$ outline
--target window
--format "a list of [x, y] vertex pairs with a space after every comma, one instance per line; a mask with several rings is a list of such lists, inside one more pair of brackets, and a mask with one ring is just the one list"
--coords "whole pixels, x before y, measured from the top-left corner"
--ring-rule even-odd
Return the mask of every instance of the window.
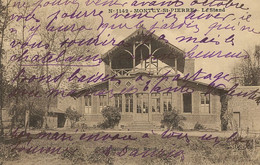
[[172, 93], [163, 93], [163, 107], [164, 111], [172, 111]]
[[91, 112], [91, 95], [87, 95], [86, 97], [85, 95], [85, 114], [90, 114]]
[[160, 94], [158, 93], [152, 93], [151, 97], [152, 95], [151, 101], [153, 102], [151, 104], [152, 108], [152, 112], [160, 112]]
[[119, 111], [122, 112], [122, 95], [120, 94], [116, 94], [114, 95], [115, 99], [115, 107], [117, 107], [121, 110]]
[[192, 94], [190, 93], [184, 93], [183, 96], [183, 112], [186, 113], [192, 113]]
[[137, 113], [148, 113], [149, 105], [149, 103], [148, 94], [136, 94], [137, 98]]
[[203, 113], [210, 113], [210, 94], [201, 93], [200, 96], [201, 103], [200, 106], [200, 112]]
[[100, 112], [101, 112], [103, 108], [107, 106], [107, 99], [106, 95], [99, 95], [99, 100]]
[[133, 112], [133, 94], [127, 94], [125, 95], [126, 101], [126, 112]]

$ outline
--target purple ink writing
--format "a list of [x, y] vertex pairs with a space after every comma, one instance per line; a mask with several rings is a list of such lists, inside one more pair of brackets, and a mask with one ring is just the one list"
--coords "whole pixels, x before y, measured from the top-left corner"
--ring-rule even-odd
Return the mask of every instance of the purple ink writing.
[[132, 137], [131, 135], [127, 135], [121, 136], [120, 134], [110, 135], [111, 134], [100, 135], [99, 133], [95, 134], [92, 134], [88, 135], [84, 133], [80, 136], [79, 140], [84, 140], [89, 141], [93, 140], [94, 141], [104, 141], [109, 140], [113, 141], [116, 140], [120, 140], [133, 141], [137, 140], [137, 137]]
[[169, 130], [164, 131], [161, 135], [161, 138], [164, 139], [168, 139], [174, 137], [176, 137], [178, 139], [185, 139], [186, 144], [187, 143], [190, 143], [190, 141], [187, 133], [183, 134], [185, 133], [171, 132], [169, 132]]
[[246, 5], [238, 3], [234, 3], [233, 0], [193, 0], [190, 5], [192, 6], [195, 5], [200, 5], [212, 7], [216, 6], [218, 7], [222, 6], [226, 8], [233, 7], [238, 8], [236, 9], [249, 10], [249, 8], [245, 7], [244, 6]]
[[210, 51], [204, 52], [206, 51], [200, 51], [196, 52], [197, 48], [198, 50], [199, 45], [194, 46], [191, 50], [190, 50], [186, 52], [185, 58], [189, 58], [193, 59], [200, 58], [215, 58], [213, 57], [218, 58], [243, 58], [245, 59], [249, 57], [248, 54], [244, 54], [244, 56], [241, 51], [237, 53], [238, 52], [231, 52], [225, 53], [221, 51], [223, 50], [215, 51]]
[[183, 5], [185, 3], [181, 1], [182, 0], [168, 1], [160, 1], [162, 2], [153, 1], [149, 2], [151, 1], [146, 1], [138, 2], [138, 0], [134, 0], [136, 1], [132, 2], [131, 6], [165, 6], [169, 7], [170, 6], [179, 7]]

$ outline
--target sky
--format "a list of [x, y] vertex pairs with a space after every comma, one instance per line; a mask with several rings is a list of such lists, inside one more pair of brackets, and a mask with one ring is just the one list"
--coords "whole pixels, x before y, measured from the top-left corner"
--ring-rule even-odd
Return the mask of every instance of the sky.
[[[194, 29], [183, 28], [179, 29], [156, 29], [155, 34], [159, 35], [165, 34], [170, 43], [185, 51], [186, 52], [192, 49], [197, 44], [193, 43], [179, 42], [175, 39], [180, 36], [191, 37], [196, 37], [199, 39], [203, 39], [204, 37], [213, 38], [220, 41], [220, 44], [216, 45], [215, 43], [200, 43], [198, 48], [195, 52], [205, 51], [203, 52], [214, 51], [222, 51], [224, 55], [230, 52], [237, 53], [242, 52], [242, 55], [246, 55], [245, 49], [248, 52], [254, 52], [255, 45], [260, 45], [259, 34], [256, 34], [245, 31], [238, 30], [244, 25], [251, 28], [250, 29], [254, 28], [256, 32], [260, 32], [260, 16], [259, 11], [260, 5], [260, 1], [254, 0], [249, 0], [245, 1], [241, 0], [234, 0], [234, 3], [244, 3], [244, 6], [249, 8], [249, 10], [244, 10], [233, 7], [225, 8], [225, 12], [220, 13], [222, 17], [232, 14], [229, 18], [228, 16], [224, 21], [217, 19], [211, 18], [207, 20], [203, 19], [199, 20], [194, 20], [199, 27], [199, 32], [196, 34]], [[202, 68], [210, 73], [216, 73], [221, 72], [230, 73], [235, 64], [239, 62], [239, 59], [231, 58], [216, 58], [206, 59], [200, 58], [195, 60], [195, 70]], [[114, 29], [116, 30], [107, 29], [104, 34], [110, 34], [119, 40], [122, 40], [128, 36], [137, 29]], [[106, 14], [104, 20], [111, 24], [117, 25], [123, 23], [127, 23], [128, 25], [132, 25], [136, 24], [140, 20], [136, 19], [112, 19], [110, 14]], [[165, 19], [159, 16], [154, 19], [144, 19], [144, 26], [148, 28], [157, 21], [162, 25], [164, 23], [172, 23], [174, 19]], [[230, 28], [234, 25], [235, 31], [222, 29], [223, 30], [212, 30], [206, 37], [205, 34], [209, 29], [209, 26], [216, 22], [217, 22], [220, 28], [226, 27], [228, 24]], [[192, 7], [197, 9], [196, 16], [202, 14], [202, 8], [206, 9], [207, 6], [198, 5], [194, 6], [189, 5], [191, 1], [185, 0], [183, 6], [178, 8], [188, 8]], [[176, 13], [178, 18], [180, 22], [184, 20], [184, 17], [188, 15], [190, 12]], [[131, 7], [130, 5], [126, 5], [124, 9], [132, 10], [137, 8], [141, 9], [152, 8], [148, 6], [138, 7]], [[230, 43], [225, 43], [225, 39], [234, 34], [234, 45]], [[238, 18], [244, 16], [245, 19], [250, 13], [251, 17], [247, 20], [242, 20]], [[210, 14], [215, 15], [219, 12], [204, 13], [204, 15]], [[102, 50], [104, 53], [112, 47], [108, 47]], [[166, 8], [170, 9], [175, 7], [154, 7], [157, 8]], [[220, 7], [214, 7], [212, 8], [224, 9], [221, 5]], [[118, 7], [112, 7], [112, 9], [118, 9]], [[108, 7], [105, 7], [104, 10], [105, 11]], [[198, 2], [203, 2], [202, 0]], [[161, 21], [164, 19], [164, 22]]]
[[[41, 1], [37, 0], [33, 2], [42, 2], [42, 7], [37, 8], [36, 16], [48, 22], [54, 17], [56, 11], [61, 10], [58, 19], [53, 20], [57, 26], [63, 24], [71, 24], [76, 22], [82, 25], [93, 27], [93, 31], [87, 31], [81, 36], [85, 37], [89, 34], [97, 34], [104, 30], [100, 38], [102, 40], [114, 38], [119, 42], [127, 37], [137, 29], [135, 28], [128, 29], [124, 28], [107, 29], [101, 28], [97, 29], [101, 23], [101, 20], [105, 24], [115, 27], [119, 25], [123, 26], [132, 27], [142, 20], [145, 28], [150, 29], [156, 22], [159, 27], [167, 23], [169, 25], [176, 21], [175, 25], [181, 24], [190, 13], [191, 12], [173, 12], [171, 18], [165, 18], [166, 14], [162, 14], [153, 18], [129, 19], [131, 18], [125, 19], [121, 17], [116, 19], [110, 16], [116, 13], [127, 9], [130, 15], [134, 14], [134, 10], [141, 9], [159, 9], [161, 14], [165, 8], [169, 11], [178, 8], [193, 8], [199, 11], [195, 12], [196, 17], [200, 15], [204, 16], [211, 14], [212, 17], [207, 19], [200, 19], [186, 20], [186, 24], [197, 25], [197, 28], [189, 28], [185, 27], [172, 29], [155, 29], [155, 34], [159, 36], [161, 35], [165, 35], [166, 39], [172, 44], [186, 52], [188, 52], [198, 44], [198, 49], [194, 52], [199, 53], [200, 51], [207, 52], [217, 52], [222, 51], [224, 55], [230, 52], [237, 53], [242, 52], [242, 55], [246, 55], [246, 51], [250, 53], [254, 52], [255, 45], [260, 45], [259, 34], [252, 33], [247, 30], [243, 31], [240, 30], [242, 26], [245, 26], [256, 32], [260, 32], [260, 16], [259, 11], [260, 5], [260, 1], [256, 0], [232, 0], [235, 5], [237, 2], [239, 7], [243, 3], [245, 8], [249, 8], [248, 10], [244, 10], [234, 7], [223, 8], [225, 6], [213, 7], [217, 9], [226, 10], [223, 12], [219, 12], [219, 17], [223, 18], [221, 19], [211, 18], [217, 15], [218, 12], [204, 12], [201, 10], [206, 10], [210, 5], [205, 6], [198, 4], [192, 6], [190, 5], [193, 0], [178, 0], [184, 4], [178, 7], [173, 6], [168, 7], [165, 5], [161, 7], [159, 6], [149, 6], [149, 4], [142, 6], [131, 6], [131, 4], [134, 0], [107, 1], [121, 4], [126, 3], [123, 7], [119, 5], [109, 5], [106, 0], [92, 0], [88, 2], [91, 2], [101, 3], [101, 5], [85, 5], [84, 1], [75, 0], [75, 2], [80, 2], [78, 12], [82, 11], [82, 13], [87, 11], [90, 16], [78, 19], [62, 18], [62, 13], [65, 12], [71, 13], [77, 6], [72, 4], [57, 6], [52, 6], [51, 1]], [[195, 60], [195, 71], [201, 68], [208, 73], [216, 74], [220, 72], [230, 74], [232, 69], [240, 59], [232, 58], [199, 58]], [[215, 42], [205, 43], [178, 42], [176, 38], [181, 36], [188, 37], [196, 37], [199, 41], [208, 36], [208, 40], [213, 39], [219, 41], [219, 45]], [[101, 54], [105, 53], [113, 47], [111, 45], [96, 48]], [[98, 13], [102, 11], [102, 20], [99, 16], [93, 17], [93, 12]], [[225, 40], [233, 35], [234, 37], [233, 42], [226, 43]], [[216, 28], [207, 33], [215, 23]], [[138, 2], [150, 2], [147, 0], [138, 0]], [[159, 13], [149, 13], [149, 16], [153, 16]], [[108, 13], [110, 9], [115, 10], [111, 13]], [[199, 2], [203, 2], [205, 0], [196, 0]], [[240, 18], [248, 18], [247, 20], [243, 20]], [[164, 2], [162, 1], [157, 1], [156, 3]], [[211, 2], [215, 0], [210, 0], [207, 2]], [[41, 22], [37, 24], [43, 25]], [[234, 30], [230, 30], [231, 26]], [[65, 3], [65, 0], [60, 1]], [[43, 6], [45, 2], [46, 7]], [[218, 3], [222, 2], [219, 0]], [[224, 3], [228, 1], [223, 1]]]

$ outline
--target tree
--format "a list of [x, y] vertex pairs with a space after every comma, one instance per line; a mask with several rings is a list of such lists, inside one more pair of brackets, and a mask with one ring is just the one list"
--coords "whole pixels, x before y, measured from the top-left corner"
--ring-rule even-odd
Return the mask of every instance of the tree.
[[[65, 90], [69, 88], [81, 88], [76, 82], [70, 82], [66, 81], [67, 75], [72, 74], [75, 69], [71, 65], [73, 64], [79, 67], [86, 61], [79, 62], [77, 61], [64, 60], [69, 56], [82, 57], [82, 55], [95, 55], [98, 51], [97, 47], [85, 45], [61, 46], [61, 43], [67, 39], [74, 40], [81, 40], [97, 35], [98, 31], [78, 31], [56, 30], [54, 31], [46, 29], [52, 18], [48, 16], [49, 12], [53, 12], [62, 10], [58, 6], [51, 8], [54, 10], [46, 12], [46, 8], [35, 8], [36, 3], [30, 0], [26, 0], [19, 6], [17, 2], [13, 2], [11, 6], [11, 12], [2, 12], [2, 6], [1, 9], [1, 26], [4, 19], [5, 21], [4, 28], [0, 28], [1, 32], [7, 28], [6, 33], [1, 33], [2, 38], [1, 43], [1, 49], [3, 46], [3, 38], [5, 38], [5, 48], [6, 52], [1, 51], [0, 62], [4, 54], [7, 61], [4, 66], [0, 65], [0, 69], [6, 73], [6, 82], [12, 85], [12, 89], [10, 93], [13, 97], [8, 99], [12, 102], [11, 112], [12, 116], [11, 128], [10, 131], [18, 124], [19, 116], [24, 115], [24, 113], [19, 113], [18, 105], [28, 110], [33, 111], [33, 109], [30, 109], [31, 105], [37, 107], [39, 104], [44, 112], [44, 121], [43, 128], [48, 127], [47, 122], [47, 117], [51, 104], [57, 98], [51, 97], [44, 97], [49, 95], [48, 91], [56, 90], [59, 88], [63, 88], [59, 90]], [[49, 62], [43, 63], [37, 60], [23, 60], [9, 60], [13, 55], [23, 58], [24, 53], [29, 58], [38, 55], [39, 59], [46, 56], [48, 54], [53, 54], [53, 58], [57, 57], [62, 51], [65, 51], [60, 61], [53, 65], [49, 65]], [[51, 24], [56, 27], [61, 24], [66, 25], [75, 24], [75, 29], [83, 25], [89, 24], [96, 27], [95, 23], [89, 23], [91, 18], [65, 19], [61, 18], [51, 20]], [[21, 70], [26, 70], [25, 77], [30, 77], [34, 76], [39, 77], [44, 75], [46, 77], [53, 76], [53, 77], [64, 72], [66, 75], [61, 78], [56, 82], [38, 82], [36, 79], [31, 82], [23, 81], [23, 77], [19, 76], [18, 78], [14, 79]], [[16, 92], [21, 90], [30, 91], [34, 89], [39, 90], [43, 98], [40, 102], [44, 102], [44, 104], [37, 102], [35, 97], [28, 97], [22, 92]], [[82, 74], [91, 74], [90, 68], [85, 67], [81, 68]], [[68, 6], [65, 10], [65, 8], [60, 12], [74, 12], [75, 7]], [[2, 88], [0, 92], [0, 98], [7, 97], [2, 95]], [[4, 8], [4, 11], [8, 11], [8, 8]], [[0, 87], [4, 86], [0, 81]], [[2, 81], [2, 71], [0, 79]], [[6, 0], [7, 2], [11, 2], [11, 0]], [[27, 19], [28, 16], [33, 19]], [[26, 66], [27, 63], [31, 66]], [[3, 107], [1, 102], [1, 107]]]
[[[247, 52], [249, 58], [243, 59], [233, 68], [232, 74], [237, 78], [233, 79], [234, 81], [234, 82], [244, 86], [260, 86], [260, 45], [257, 45], [256, 44], [254, 53]], [[260, 102], [260, 97], [257, 97], [255, 100], [256, 102], [258, 106]]]
[[[61, 77], [56, 83], [48, 83], [45, 85], [43, 84], [46, 91], [50, 91], [59, 89], [60, 88], [67, 90], [65, 89], [73, 90], [77, 89], [81, 87], [82, 83], [80, 85], [76, 80], [76, 79], [70, 82], [64, 81], [64, 77], [72, 73], [75, 71], [75, 67], [70, 66], [73, 65], [85, 65], [80, 62], [74, 61], [64, 62], [64, 58], [65, 59], [70, 56], [74, 56], [75, 58], [79, 57], [83, 55], [92, 54], [94, 54], [98, 51], [92, 46], [83, 46], [79, 47], [75, 46], [65, 47], [60, 47], [60, 43], [67, 39], [68, 38], [72, 38], [76, 40], [79, 39], [79, 40], [91, 34], [83, 34], [79, 32], [73, 34], [66, 32], [61, 33], [59, 32], [51, 32], [44, 30], [40, 32], [40, 36], [42, 40], [50, 45], [48, 49], [44, 50], [42, 54], [46, 54], [46, 53], [50, 52], [57, 55], [64, 51], [65, 52], [62, 57], [62, 61], [60, 63], [59, 61], [59, 66], [54, 66], [56, 67], [51, 66], [47, 63], [43, 67], [43, 72], [47, 75], [58, 75], [64, 73], [65, 73], [65, 76]], [[46, 105], [46, 111], [44, 119], [44, 123], [43, 127], [47, 125], [47, 116], [50, 109], [50, 104], [49, 104], [53, 98], [54, 97], [48, 97], [48, 101]], [[91, 69], [89, 68], [79, 68], [85, 73], [90, 74]], [[44, 24], [48, 24], [45, 22], [41, 23]]]
[[247, 52], [248, 58], [243, 59], [234, 67], [232, 72], [235, 78], [234, 81], [239, 84], [245, 86], [260, 86], [260, 46], [255, 46], [255, 50], [254, 53]]
[[1, 37], [0, 42], [0, 126], [1, 128], [0, 133], [0, 137], [3, 136], [4, 132], [3, 123], [2, 112], [4, 105], [3, 106], [4, 100], [4, 79], [3, 77], [4, 67], [2, 63], [3, 55], [4, 57], [5, 52], [3, 48], [4, 46], [4, 42], [5, 32], [8, 24], [9, 14], [9, 6], [11, 2], [11, 0], [7, 0], [5, 4], [3, 4], [2, 0], [0, 0], [0, 33]]
[[[22, 94], [18, 92], [20, 90], [27, 91], [33, 88], [40, 88], [40, 84], [38, 83], [27, 84], [26, 82], [22, 82], [20, 77], [13, 79], [17, 73], [21, 72], [24, 62], [25, 61], [22, 60], [12, 63], [9, 60], [6, 65], [5, 70], [10, 78], [9, 81], [14, 83], [14, 88], [8, 97], [13, 101], [12, 107], [10, 107], [11, 112], [10, 113], [12, 117], [11, 122], [10, 133], [14, 127], [24, 126], [26, 131], [28, 127], [24, 120], [26, 116], [26, 112], [31, 110], [34, 105], [34, 99]], [[13, 49], [12, 45], [7, 54], [7, 58], [11, 53], [11, 56], [16, 54], [17, 56], [21, 56], [27, 52], [29, 52], [24, 43], [29, 42], [30, 38], [30, 33], [28, 29], [34, 24], [32, 22], [28, 23], [24, 18], [15, 20], [16, 16], [27, 16], [30, 12], [30, 5], [26, 5], [26, 6], [20, 9], [12, 8], [12, 13], [9, 14], [8, 19], [10, 20], [8, 28], [13, 29], [9, 31], [9, 36], [5, 35], [7, 42], [12, 41], [10, 42], [15, 42], [18, 44]], [[38, 68], [30, 67], [30, 73], [37, 71]], [[29, 4], [28, 0], [25, 4]], [[8, 43], [9, 46], [12, 44]]]

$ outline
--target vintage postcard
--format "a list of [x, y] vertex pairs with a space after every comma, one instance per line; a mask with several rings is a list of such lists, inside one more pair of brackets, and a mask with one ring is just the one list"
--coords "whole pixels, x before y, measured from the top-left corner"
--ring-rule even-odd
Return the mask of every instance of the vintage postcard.
[[59, 165], [173, 165], [253, 165], [260, 164], [260, 2], [255, 0], [104, 0], [0, 0], [0, 157], [0, 165], [32, 165], [36, 164]]

